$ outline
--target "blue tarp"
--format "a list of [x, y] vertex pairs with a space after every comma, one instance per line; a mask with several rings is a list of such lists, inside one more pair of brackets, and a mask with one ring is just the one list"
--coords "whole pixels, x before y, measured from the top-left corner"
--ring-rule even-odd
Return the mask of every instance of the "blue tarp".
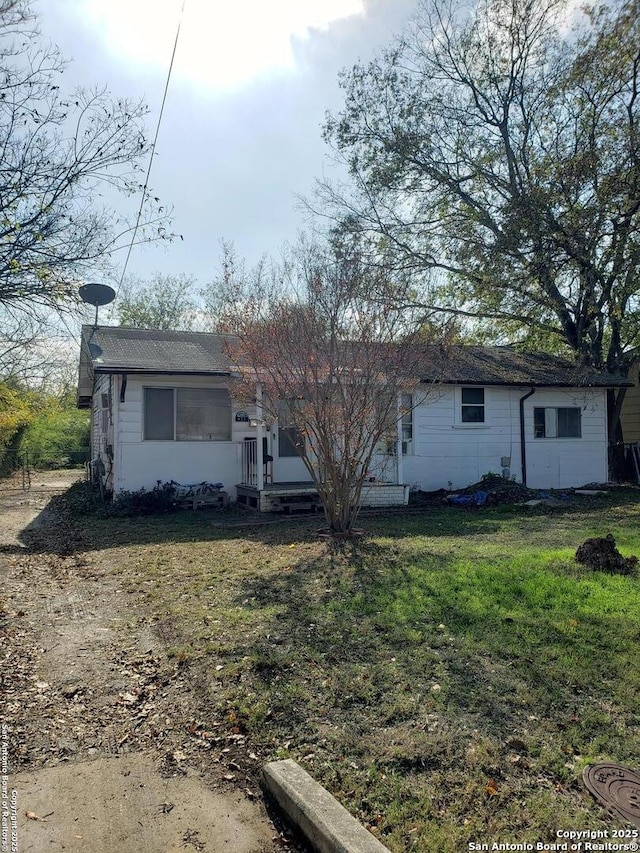
[[455, 505], [470, 505], [483, 506], [486, 502], [488, 497], [488, 493], [482, 490], [478, 490], [470, 495], [450, 495], [447, 499], [448, 502]]

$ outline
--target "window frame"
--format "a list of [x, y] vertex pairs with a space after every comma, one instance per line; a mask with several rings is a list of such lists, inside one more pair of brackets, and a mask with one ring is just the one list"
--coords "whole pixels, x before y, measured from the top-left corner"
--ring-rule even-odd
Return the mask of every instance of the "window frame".
[[[288, 426], [278, 423], [278, 458], [284, 459], [287, 458], [300, 458], [302, 454], [306, 449], [305, 438], [301, 431], [298, 427], [292, 425]], [[300, 441], [300, 446], [296, 446], [296, 441]]]
[[[144, 385], [142, 391], [142, 441], [149, 442], [212, 443], [230, 443], [233, 439], [233, 409], [231, 396], [228, 388], [215, 386], [196, 386], [182, 385], [178, 386], [158, 385]], [[222, 438], [214, 437], [178, 437], [178, 416], [180, 401], [180, 390], [187, 391], [222, 391], [226, 393], [228, 402], [228, 429], [226, 437]], [[147, 395], [149, 391], [156, 391], [171, 392], [172, 398], [172, 414], [171, 437], [148, 437], [147, 424], [148, 420]]]
[[414, 403], [413, 394], [409, 393], [402, 393], [400, 397], [400, 423], [402, 454], [404, 456], [413, 456], [414, 436], [415, 430], [413, 412], [414, 414]]
[[[490, 428], [489, 417], [489, 390], [487, 386], [483, 385], [457, 385], [455, 389], [454, 403], [455, 407], [454, 412], [454, 428], [463, 429], [486, 429]], [[479, 421], [463, 420], [463, 411], [465, 407], [482, 407], [483, 420]], [[465, 391], [478, 391], [482, 392], [482, 403], [476, 403], [464, 402]]]
[[[542, 439], [547, 440], [559, 439], [562, 440], [582, 438], [582, 407], [578, 406], [535, 406], [533, 409], [533, 434], [534, 440]], [[560, 418], [559, 413], [562, 412], [573, 412], [577, 413], [577, 433], [560, 434]], [[553, 434], [548, 434], [550, 430]], [[539, 415], [542, 411], [543, 415]], [[549, 413], [553, 413], [552, 417]]]
[[[294, 424], [293, 409], [300, 406], [301, 400], [296, 399], [282, 399], [278, 401], [277, 436], [277, 444], [278, 458], [286, 459], [301, 458], [306, 449], [306, 439], [300, 427]], [[299, 447], [295, 444], [299, 441]]]

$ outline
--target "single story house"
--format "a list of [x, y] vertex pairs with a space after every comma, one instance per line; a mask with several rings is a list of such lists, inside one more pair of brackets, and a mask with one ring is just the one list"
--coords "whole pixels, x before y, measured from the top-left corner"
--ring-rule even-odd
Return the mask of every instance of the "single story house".
[[[246, 406], [233, 397], [234, 374], [223, 336], [205, 333], [83, 326], [77, 405], [91, 409], [91, 455], [106, 488], [116, 494], [173, 480], [183, 484], [220, 481], [231, 499], [263, 510], [280, 509], [313, 493], [308, 473], [290, 441], [289, 424], [265, 423], [259, 402]], [[564, 488], [608, 480], [607, 388], [630, 383], [607, 374], [579, 369], [575, 364], [545, 354], [521, 353], [509, 347], [453, 346], [447, 349], [446, 363], [432, 376], [426, 363], [417, 395], [403, 403], [396, 453], [380, 448], [362, 503], [388, 505], [405, 503], [411, 488], [455, 490], [476, 482], [487, 472], [502, 473], [534, 488]]]

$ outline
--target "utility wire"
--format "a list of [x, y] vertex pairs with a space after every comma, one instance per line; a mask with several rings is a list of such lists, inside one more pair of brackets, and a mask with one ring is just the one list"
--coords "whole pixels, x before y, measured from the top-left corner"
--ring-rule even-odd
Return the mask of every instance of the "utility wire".
[[186, 1], [187, 0], [183, 0], [167, 76], [159, 115], [154, 137], [152, 144], [148, 167], [142, 192], [142, 195], [135, 225], [120, 279], [119, 287], [121, 287], [125, 276], [128, 264], [140, 224], [145, 199], [150, 177], [156, 145], [158, 138], [161, 125], [175, 58]]

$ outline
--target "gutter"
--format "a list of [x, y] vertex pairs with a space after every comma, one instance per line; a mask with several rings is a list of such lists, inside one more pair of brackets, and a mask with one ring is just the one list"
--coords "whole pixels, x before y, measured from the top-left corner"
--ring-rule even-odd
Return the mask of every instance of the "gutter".
[[520, 423], [521, 466], [521, 477], [523, 486], [527, 485], [526, 449], [525, 434], [524, 411], [524, 402], [534, 394], [536, 389], [532, 387], [529, 392], [522, 396], [519, 401]]
[[207, 376], [234, 376], [235, 374], [228, 370], [195, 370], [165, 369], [157, 370], [149, 368], [121, 367], [112, 367], [94, 363], [93, 368], [95, 373], [120, 375], [124, 374], [144, 376], [153, 375]]

